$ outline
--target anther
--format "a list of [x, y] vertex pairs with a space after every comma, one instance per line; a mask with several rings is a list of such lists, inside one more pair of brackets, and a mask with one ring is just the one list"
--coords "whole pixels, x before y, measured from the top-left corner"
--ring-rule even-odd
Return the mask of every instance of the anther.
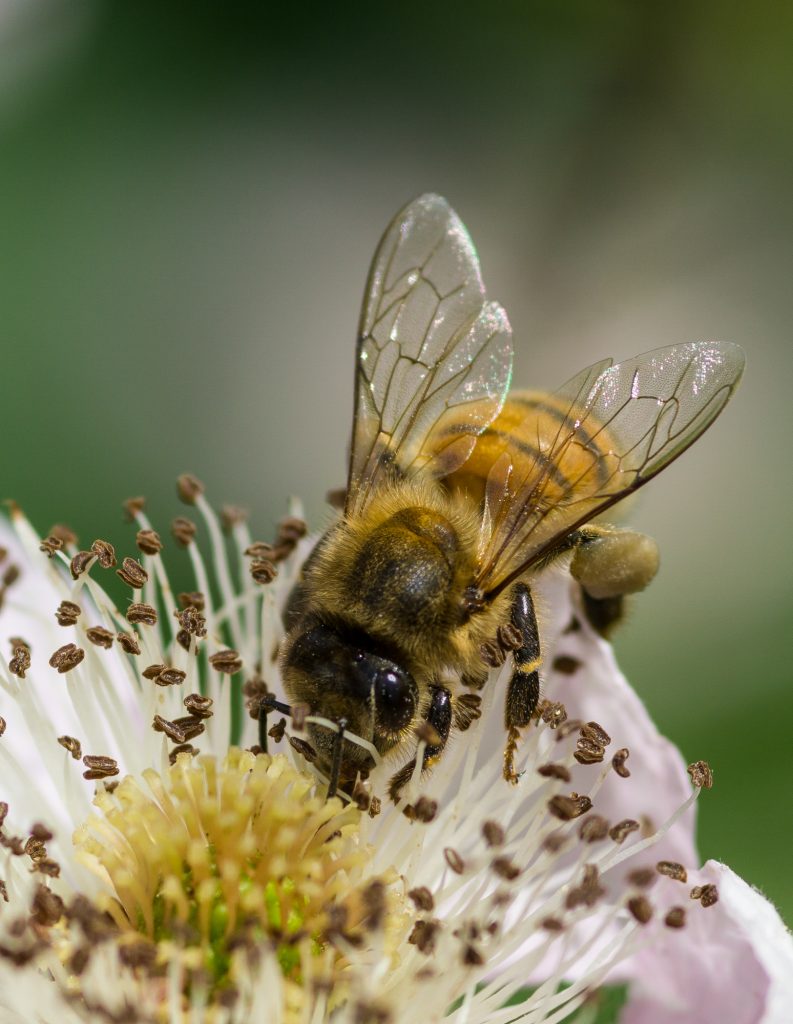
[[12, 657], [9, 663], [9, 671], [20, 679], [24, 679], [25, 675], [31, 664], [31, 656], [29, 646], [17, 638], [12, 641]]
[[81, 613], [81, 609], [79, 605], [73, 602], [66, 600], [62, 600], [55, 614], [58, 624], [65, 627], [75, 625], [78, 618]]
[[313, 747], [306, 741], [300, 738], [293, 736], [289, 736], [289, 742], [294, 750], [310, 763], [312, 763], [316, 760], [317, 754]]
[[278, 525], [278, 539], [279, 543], [290, 543], [295, 544], [307, 534], [307, 525], [302, 519], [293, 516], [289, 516], [282, 519]]
[[630, 770], [626, 767], [626, 762], [629, 756], [629, 748], [621, 748], [612, 756], [612, 766], [615, 772], [622, 778], [628, 778], [631, 774]]
[[465, 869], [465, 863], [462, 857], [456, 851], [449, 847], [446, 847], [443, 852], [445, 861], [451, 870], [457, 874], [462, 874]]
[[465, 693], [458, 696], [454, 703], [454, 726], [459, 731], [466, 731], [474, 721], [478, 720], [481, 716], [481, 699], [477, 694]]
[[628, 900], [627, 905], [629, 910], [636, 921], [643, 925], [648, 923], [651, 919], [653, 915], [653, 910], [652, 905], [646, 897], [640, 895], [632, 897]]
[[56, 552], [60, 550], [63, 546], [62, 541], [57, 537], [51, 535], [42, 540], [39, 546], [39, 550], [47, 554], [47, 557], [53, 558]]
[[144, 510], [146, 502], [144, 496], [137, 496], [126, 499], [122, 504], [127, 521], [134, 522], [138, 514]]
[[539, 718], [552, 730], [557, 731], [557, 738], [561, 738], [559, 731], [565, 724], [567, 720], [567, 714], [565, 706], [560, 702], [554, 702], [545, 700], [540, 703], [538, 708]]
[[181, 592], [177, 595], [177, 599], [181, 608], [186, 610], [192, 607], [198, 612], [205, 611], [206, 601], [204, 594], [195, 590], [194, 592]]
[[555, 917], [545, 917], [541, 923], [541, 927], [545, 930], [553, 933], [557, 933], [564, 930], [564, 925], [562, 921]]
[[559, 655], [553, 659], [551, 666], [551, 670], [564, 675], [572, 675], [581, 667], [582, 663], [579, 659], [568, 655]]
[[67, 672], [74, 668], [81, 663], [86, 653], [72, 642], [63, 646], [54, 652], [49, 660], [49, 665], [62, 674]]
[[180, 669], [163, 667], [154, 680], [155, 684], [162, 687], [181, 685], [184, 681], [186, 677], [186, 672]]
[[60, 920], [64, 912], [64, 904], [62, 898], [43, 885], [38, 885], [31, 904], [31, 914], [35, 923], [43, 927], [52, 926]]
[[651, 868], [648, 867], [644, 868], [638, 868], [633, 870], [627, 875], [627, 879], [630, 884], [638, 888], [648, 888], [655, 882], [657, 875], [656, 871]]
[[656, 865], [656, 871], [662, 875], [683, 883], [687, 882], [687, 873], [685, 867], [681, 864], [677, 862], [665, 861], [659, 861]]
[[68, 751], [74, 760], [80, 760], [82, 756], [81, 744], [79, 740], [70, 736], [65, 735], [58, 738], [58, 743]]
[[209, 657], [209, 662], [215, 670], [221, 673], [232, 675], [242, 670], [243, 664], [241, 657], [234, 649], [222, 649]]
[[686, 911], [684, 907], [676, 906], [669, 910], [664, 919], [664, 923], [668, 928], [679, 929], [685, 927]]
[[136, 634], [131, 634], [120, 632], [116, 636], [116, 640], [124, 652], [131, 655], [140, 655], [141, 651]]
[[409, 943], [416, 946], [422, 954], [429, 955], [434, 952], [436, 946], [437, 934], [440, 929], [440, 922], [433, 920], [426, 920], [420, 919], [415, 922], [412, 931], [408, 938]]
[[185, 517], [175, 517], [171, 524], [171, 534], [178, 545], [184, 548], [188, 547], [193, 540], [197, 531], [196, 525], [190, 520]]
[[4, 735], [7, 727], [7, 723], [5, 719], [0, 715], [0, 738]]
[[612, 827], [609, 831], [610, 838], [617, 844], [622, 844], [629, 834], [639, 830], [640, 826], [637, 821], [630, 819], [624, 819]]
[[611, 742], [611, 737], [598, 723], [591, 721], [581, 727], [581, 736], [586, 739], [603, 747], [608, 746]]
[[249, 517], [249, 513], [247, 509], [242, 507], [227, 504], [221, 507], [220, 515], [222, 528], [227, 535], [232, 532], [235, 526], [245, 523]]
[[564, 821], [572, 820], [583, 815], [592, 808], [592, 801], [588, 796], [569, 795], [571, 796], [557, 795], [549, 800], [547, 806], [552, 815]]
[[584, 724], [580, 719], [565, 719], [556, 730], [557, 734], [556, 737], [557, 741], [561, 741], [580, 730]]
[[177, 759], [180, 754], [187, 753], [193, 756], [197, 755], [199, 753], [198, 749], [187, 743], [181, 743], [171, 749], [169, 753], [169, 761], [171, 765], [175, 764]]
[[465, 948], [463, 955], [463, 963], [467, 966], [482, 966], [485, 962], [484, 958], [481, 953], [477, 950], [475, 946], [468, 944]]
[[605, 751], [604, 747], [582, 735], [577, 742], [577, 748], [574, 754], [574, 758], [579, 764], [586, 765], [590, 765], [603, 762]]
[[372, 796], [368, 813], [371, 818], [374, 818], [381, 813], [382, 806], [382, 802], [380, 798], [376, 796]]
[[491, 869], [501, 878], [508, 881], [512, 881], [521, 874], [521, 870], [510, 858], [501, 856], [495, 858], [491, 863]]
[[175, 723], [155, 713], [152, 724], [154, 731], [164, 733], [169, 739], [178, 744], [185, 744], [187, 737], [183, 730]]
[[83, 773], [83, 777], [88, 780], [96, 780], [114, 776], [119, 774], [119, 768], [117, 762], [112, 757], [101, 755], [85, 755], [81, 760], [88, 770]]
[[113, 545], [106, 541], [101, 539], [96, 539], [91, 546], [91, 553], [96, 556], [100, 566], [105, 569], [113, 568], [116, 564], [116, 560], [115, 551]]
[[512, 622], [500, 625], [497, 630], [496, 637], [498, 643], [504, 651], [511, 651], [516, 650], [522, 646], [523, 642], [523, 638], [521, 632]]
[[565, 907], [570, 910], [580, 906], [593, 907], [606, 891], [599, 883], [599, 871], [595, 865], [587, 864], [584, 869], [581, 885], [570, 890], [565, 899]]
[[126, 620], [132, 624], [143, 624], [153, 626], [157, 623], [158, 614], [155, 608], [149, 604], [143, 603], [131, 603], [126, 612]]
[[197, 693], [193, 693], [184, 698], [183, 703], [184, 707], [193, 715], [200, 718], [208, 718], [212, 716], [213, 712], [212, 708], [214, 699]]
[[184, 473], [179, 476], [176, 483], [178, 496], [183, 503], [190, 505], [194, 505], [198, 497], [204, 493], [204, 484], [193, 475], [188, 473]]
[[111, 649], [114, 639], [114, 634], [103, 626], [95, 626], [86, 629], [86, 637], [93, 645], [107, 649]]
[[548, 763], [541, 766], [537, 769], [539, 775], [546, 778], [553, 778], [567, 783], [571, 781], [572, 777], [568, 768], [564, 765], [560, 763]]
[[713, 787], [713, 776], [712, 771], [709, 765], [706, 761], [701, 760], [693, 763], [688, 766], [687, 770], [695, 787], [709, 789]]
[[605, 839], [609, 833], [609, 823], [605, 818], [597, 814], [593, 814], [584, 819], [579, 827], [579, 836], [584, 842], [591, 843], [597, 842]]
[[486, 843], [491, 848], [498, 847], [504, 844], [506, 836], [505, 831], [501, 825], [494, 821], [488, 820], [483, 823], [482, 828], [482, 833]]
[[499, 645], [492, 641], [484, 641], [479, 648], [480, 655], [485, 664], [492, 668], [497, 668], [504, 664], [506, 657], [503, 650]]
[[427, 913], [431, 912], [434, 908], [434, 899], [431, 892], [426, 886], [422, 886], [410, 890], [407, 895], [413, 902], [418, 910]]
[[148, 573], [138, 561], [130, 557], [125, 557], [121, 568], [117, 570], [117, 574], [122, 581], [134, 589], [141, 589], [148, 579]]
[[274, 563], [268, 559], [256, 558], [250, 564], [249, 569], [251, 576], [255, 582], [261, 585], [266, 585], [272, 582], [278, 576], [278, 571]]
[[11, 587], [16, 582], [20, 575], [20, 570], [18, 566], [13, 564], [6, 568], [2, 575], [2, 580], [1, 580], [3, 588]]
[[3, 801], [0, 801], [0, 828], [3, 826], [9, 810], [9, 806], [7, 802]]
[[49, 531], [49, 536], [60, 541], [63, 546], [66, 547], [77, 544], [78, 540], [76, 533], [67, 525], [62, 523], [55, 523]]
[[690, 899], [699, 900], [703, 908], [708, 908], [718, 902], [719, 896], [718, 890], [715, 884], [709, 883], [702, 886], [696, 886], [691, 890]]
[[85, 572], [94, 559], [94, 553], [87, 551], [78, 551], [72, 558], [70, 562], [70, 571], [73, 579], [76, 580]]
[[427, 824], [434, 820], [437, 814], [438, 806], [438, 802], [423, 795], [418, 798], [415, 804], [409, 804], [403, 809], [403, 813], [409, 820]]
[[270, 559], [273, 555], [275, 550], [273, 545], [261, 541], [257, 541], [248, 546], [244, 551], [245, 555], [253, 558]]
[[158, 533], [151, 529], [140, 529], [136, 535], [136, 544], [139, 550], [144, 554], [151, 556], [158, 554], [163, 549], [163, 543]]

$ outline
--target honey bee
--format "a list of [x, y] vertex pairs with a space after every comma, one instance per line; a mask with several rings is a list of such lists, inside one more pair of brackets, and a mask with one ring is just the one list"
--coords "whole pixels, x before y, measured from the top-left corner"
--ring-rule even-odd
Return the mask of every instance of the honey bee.
[[381, 756], [408, 759], [390, 780], [394, 800], [417, 768], [426, 769], [439, 759], [453, 730], [464, 730], [479, 713], [476, 692], [486, 681], [494, 650], [509, 651], [513, 665], [505, 696], [504, 778], [516, 782], [514, 758], [520, 734], [536, 716], [540, 695], [541, 640], [532, 595], [533, 581], [551, 563], [567, 554], [593, 619], [606, 629], [615, 618], [624, 595], [644, 588], [657, 569], [657, 550], [649, 537], [589, 522], [654, 477], [706, 430], [734, 393], [745, 363], [741, 348], [729, 343], [701, 342], [663, 348], [617, 364], [606, 358], [579, 373], [554, 394], [509, 391], [512, 369], [511, 327], [502, 306], [486, 299], [476, 252], [464, 225], [443, 198], [428, 193], [399, 211], [381, 239], [368, 276], [356, 350], [355, 405], [344, 508], [309, 558], [292, 608], [281, 660], [287, 694], [314, 715], [338, 723], [338, 731], [310, 723], [307, 734], [319, 768], [346, 791], [374, 762], [364, 747], [343, 737], [349, 731], [371, 744]]

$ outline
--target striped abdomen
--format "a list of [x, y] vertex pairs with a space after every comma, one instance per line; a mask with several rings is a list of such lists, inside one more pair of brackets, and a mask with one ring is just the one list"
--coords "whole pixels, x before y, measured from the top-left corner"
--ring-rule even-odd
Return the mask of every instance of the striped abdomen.
[[[452, 490], [462, 490], [479, 500], [483, 499], [486, 480], [493, 464], [507, 451], [513, 467], [513, 480], [536, 486], [537, 503], [547, 507], [592, 497], [598, 491], [610, 489], [618, 464], [610, 434], [589, 417], [573, 432], [569, 400], [542, 392], [512, 391], [509, 395], [498, 417], [477, 439], [473, 452], [460, 469], [445, 478], [445, 482]], [[445, 427], [444, 434], [454, 431], [454, 425]]]

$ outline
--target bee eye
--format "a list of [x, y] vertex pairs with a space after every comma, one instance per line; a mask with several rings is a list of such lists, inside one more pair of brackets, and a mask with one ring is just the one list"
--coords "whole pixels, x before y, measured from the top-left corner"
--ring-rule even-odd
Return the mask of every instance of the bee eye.
[[379, 726], [386, 731], [396, 733], [408, 726], [412, 720], [417, 706], [418, 693], [416, 685], [410, 674], [394, 665], [391, 668], [378, 670], [375, 680], [374, 693], [377, 721]]

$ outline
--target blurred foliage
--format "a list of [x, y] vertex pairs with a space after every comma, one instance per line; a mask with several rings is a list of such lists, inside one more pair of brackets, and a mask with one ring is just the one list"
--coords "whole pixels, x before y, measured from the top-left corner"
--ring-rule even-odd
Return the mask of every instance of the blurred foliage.
[[691, 759], [705, 756], [715, 765], [717, 788], [701, 800], [701, 853], [727, 861], [793, 915], [793, 891], [784, 851], [791, 838], [790, 670], [791, 548], [786, 518], [793, 496], [787, 441], [791, 431], [791, 167], [793, 152], [793, 7], [775, 4], [589, 2], [401, 5], [126, 4], [31, 0], [0, 7], [0, 305], [3, 327], [4, 493], [17, 499], [43, 532], [55, 518], [130, 548], [118, 509], [121, 499], [144, 490], [159, 527], [176, 513], [171, 480], [187, 468], [206, 478], [210, 493], [251, 505], [255, 532], [268, 536], [291, 491], [304, 495], [313, 523], [320, 524], [323, 492], [342, 481], [351, 396], [352, 336], [367, 262], [387, 218], [412, 194], [435, 188], [451, 196], [481, 248], [486, 278], [516, 324], [516, 381], [551, 386], [591, 359], [714, 334], [742, 342], [750, 353], [746, 384], [722, 423], [652, 488], [637, 522], [660, 539], [666, 566], [617, 641], [623, 664], [659, 723]]

